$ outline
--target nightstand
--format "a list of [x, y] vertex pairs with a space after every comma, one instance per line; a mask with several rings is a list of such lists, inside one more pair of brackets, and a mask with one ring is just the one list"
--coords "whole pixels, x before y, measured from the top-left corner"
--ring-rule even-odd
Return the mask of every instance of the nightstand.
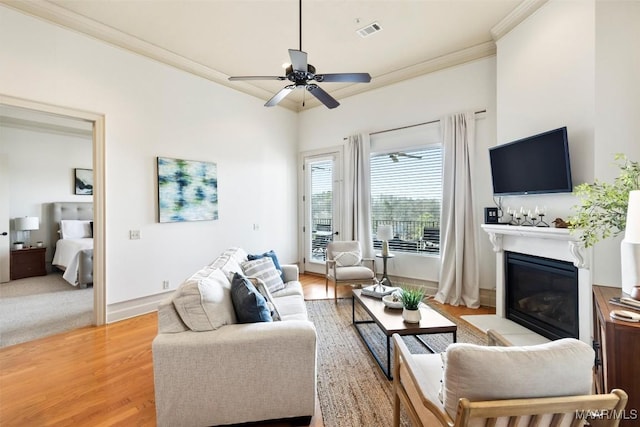
[[30, 277], [47, 275], [45, 260], [46, 247], [34, 247], [25, 249], [13, 250], [11, 251], [10, 260], [10, 279], [13, 280]]

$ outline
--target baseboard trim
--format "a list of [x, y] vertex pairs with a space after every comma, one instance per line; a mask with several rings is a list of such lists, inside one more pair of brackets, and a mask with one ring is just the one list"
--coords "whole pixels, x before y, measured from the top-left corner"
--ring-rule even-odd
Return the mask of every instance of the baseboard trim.
[[107, 323], [112, 323], [152, 312], [157, 311], [159, 303], [171, 295], [175, 291], [171, 291], [162, 293], [117, 303], [107, 305]]
[[[424, 288], [427, 295], [436, 295], [438, 288], [438, 282], [395, 276], [389, 276], [393, 285], [399, 284], [420, 286]], [[496, 307], [496, 296], [495, 289], [488, 289], [480, 288], [480, 302], [481, 306]]]

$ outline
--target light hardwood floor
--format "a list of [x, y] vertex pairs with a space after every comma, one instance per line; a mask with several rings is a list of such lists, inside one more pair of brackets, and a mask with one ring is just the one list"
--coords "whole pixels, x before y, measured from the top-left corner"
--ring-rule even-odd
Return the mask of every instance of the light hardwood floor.
[[[26, 343], [0, 349], [0, 425], [4, 427], [15, 426], [25, 427], [36, 426], [156, 426], [155, 414], [151, 343], [157, 332], [157, 315], [153, 313], [100, 327], [88, 327]], [[331, 286], [327, 296], [323, 277], [302, 274], [301, 279], [306, 299], [333, 299]], [[449, 313], [458, 316], [471, 312], [475, 314], [492, 313], [491, 307], [478, 310], [444, 306]], [[312, 420], [311, 427], [323, 427], [319, 404], [316, 402], [316, 415]], [[340, 287], [339, 296], [349, 296], [349, 287]], [[281, 423], [262, 423], [263, 426], [278, 427], [288, 425]]]

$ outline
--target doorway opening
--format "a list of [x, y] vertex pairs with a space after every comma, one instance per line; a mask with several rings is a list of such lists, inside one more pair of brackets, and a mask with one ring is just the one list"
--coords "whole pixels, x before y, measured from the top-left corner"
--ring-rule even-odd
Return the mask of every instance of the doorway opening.
[[[105, 122], [104, 115], [15, 97], [0, 94], [0, 108], [4, 111], [20, 111], [27, 114], [33, 114], [33, 117], [44, 116], [56, 118], [61, 120], [82, 121], [91, 124], [92, 154], [93, 182], [93, 196], [92, 200], [94, 209], [93, 228], [94, 249], [93, 258], [93, 325], [103, 325], [106, 321], [106, 293], [105, 270], [105, 195], [104, 191], [105, 171], [104, 163], [105, 155], [105, 143], [104, 130]], [[10, 241], [9, 236], [1, 235], [4, 230], [0, 230], [0, 267], [2, 277], [9, 270], [8, 257], [3, 257], [3, 252], [9, 252]], [[9, 225], [8, 211], [0, 220], [1, 228], [10, 229]]]

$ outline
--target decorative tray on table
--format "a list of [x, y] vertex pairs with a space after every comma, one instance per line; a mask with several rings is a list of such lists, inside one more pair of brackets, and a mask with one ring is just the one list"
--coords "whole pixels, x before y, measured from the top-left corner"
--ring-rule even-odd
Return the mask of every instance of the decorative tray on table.
[[385, 305], [386, 306], [393, 309], [399, 309], [403, 308], [402, 302], [399, 296], [394, 292], [394, 293], [382, 297], [382, 300]]
[[368, 286], [362, 288], [362, 295], [373, 296], [371, 297], [381, 298], [392, 293], [399, 288], [389, 286], [379, 285], [375, 285]]

